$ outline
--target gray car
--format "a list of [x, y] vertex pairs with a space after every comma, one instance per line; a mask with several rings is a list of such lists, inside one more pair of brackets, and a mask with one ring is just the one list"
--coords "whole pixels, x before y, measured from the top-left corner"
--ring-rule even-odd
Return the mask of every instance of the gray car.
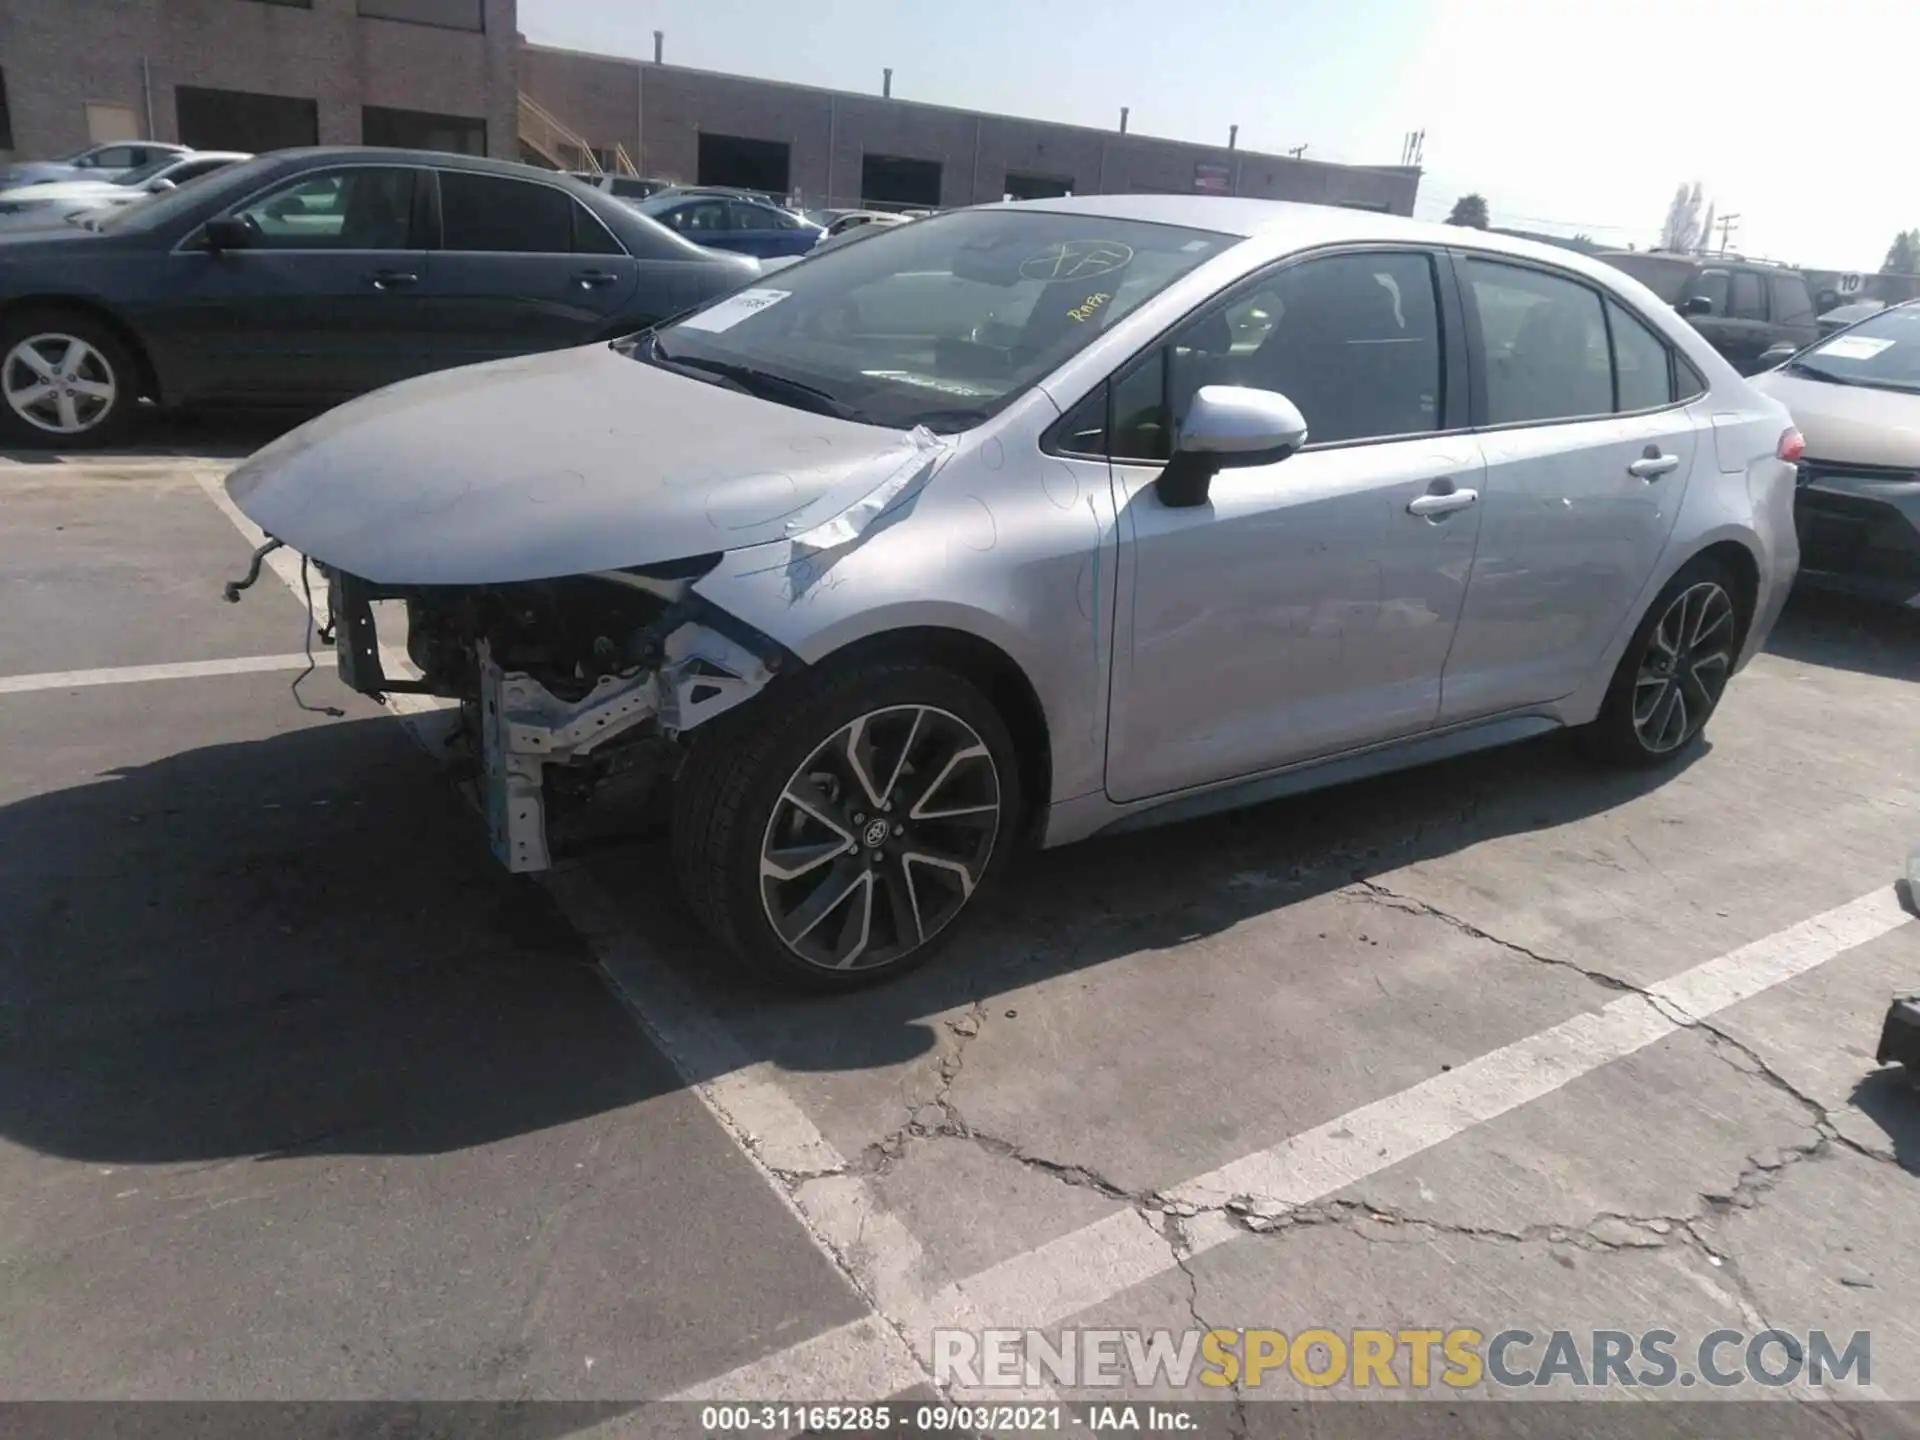
[[[670, 785], [677, 873], [693, 909], [728, 948], [768, 975], [832, 987], [892, 976], [924, 958], [1031, 844], [1046, 846], [1251, 802], [1568, 728], [1616, 762], [1656, 767], [1682, 756], [1774, 622], [1796, 568], [1791, 421], [1651, 292], [1613, 267], [1520, 240], [1348, 210], [1214, 197], [1106, 196], [978, 207], [907, 224], [800, 263], [630, 340], [439, 374], [350, 403], [264, 449], [229, 478], [230, 497], [271, 536], [316, 562], [329, 583], [342, 677], [363, 692], [422, 690], [464, 701], [482, 753], [493, 846], [512, 870], [549, 866], [555, 825], [610, 778]], [[383, 671], [373, 601], [404, 602], [414, 677]]]

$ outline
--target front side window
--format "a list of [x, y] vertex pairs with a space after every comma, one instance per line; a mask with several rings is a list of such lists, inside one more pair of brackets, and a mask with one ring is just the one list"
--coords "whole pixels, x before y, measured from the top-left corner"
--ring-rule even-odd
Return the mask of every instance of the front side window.
[[[1277, 391], [1292, 400], [1308, 422], [1308, 447], [1430, 433], [1441, 426], [1443, 391], [1442, 350], [1433, 264], [1424, 253], [1389, 252], [1332, 256], [1287, 266], [1243, 286], [1181, 327], [1172, 340], [1116, 376], [1103, 395], [1109, 418], [1104, 454], [1127, 463], [1164, 463], [1170, 458], [1180, 418], [1202, 385], [1228, 385]], [[1061, 436], [1062, 447], [1085, 453], [1092, 425], [1068, 423]]]
[[451, 251], [503, 253], [568, 254], [574, 249], [573, 197], [552, 186], [493, 175], [448, 170], [439, 172], [442, 224], [442, 248]]
[[1441, 334], [1432, 260], [1420, 252], [1334, 255], [1284, 267], [1188, 326], [1173, 343], [1170, 402], [1176, 421], [1201, 384], [1228, 384], [1275, 391], [1291, 399], [1307, 421], [1309, 446], [1432, 432], [1440, 426], [1442, 394]]
[[1465, 267], [1471, 298], [1479, 316], [1487, 380], [1486, 423], [1492, 425], [1574, 419], [1609, 414], [1614, 410], [1612, 368], [1600, 295], [1585, 285], [1540, 270], [1470, 258]]
[[1715, 316], [1726, 316], [1729, 312], [1732, 278], [1731, 272], [1723, 269], [1709, 269], [1701, 272], [1688, 290], [1689, 298], [1701, 297], [1707, 300], [1710, 306], [1709, 314]]
[[84, 168], [121, 169], [130, 168], [139, 163], [138, 153], [133, 147], [121, 145], [107, 147], [84, 156], [75, 162], [76, 166]]
[[952, 431], [979, 424], [1083, 348], [1122, 315], [1236, 241], [1237, 236], [1088, 215], [983, 210], [959, 212], [889, 229], [780, 271], [662, 331], [635, 356], [654, 363], [742, 367], [805, 386], [872, 423]]
[[409, 248], [416, 178], [413, 170], [394, 167], [356, 167], [305, 175], [249, 203], [235, 214], [253, 229], [256, 247], [283, 249], [398, 250]]

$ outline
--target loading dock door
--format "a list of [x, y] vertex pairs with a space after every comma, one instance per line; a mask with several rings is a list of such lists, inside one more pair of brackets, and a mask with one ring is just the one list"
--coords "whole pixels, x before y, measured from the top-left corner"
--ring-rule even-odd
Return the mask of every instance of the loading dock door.
[[784, 196], [790, 192], [790, 145], [782, 143], [703, 132], [698, 137], [698, 184], [729, 186]]
[[318, 145], [317, 103], [312, 99], [181, 86], [175, 91], [179, 142], [196, 149], [218, 149], [262, 153], [277, 149]]
[[864, 202], [929, 208], [940, 206], [942, 166], [937, 162], [867, 153], [863, 156], [861, 196]]

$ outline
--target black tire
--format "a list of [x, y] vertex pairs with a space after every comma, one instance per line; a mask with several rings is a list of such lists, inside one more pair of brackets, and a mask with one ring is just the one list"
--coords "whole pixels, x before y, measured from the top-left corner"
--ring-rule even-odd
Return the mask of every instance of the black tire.
[[[136, 418], [143, 372], [132, 350], [112, 327], [83, 312], [51, 308], [26, 310], [0, 319], [0, 443], [16, 447], [94, 449], [116, 443], [124, 437]], [[75, 373], [40, 381], [57, 385], [74, 384], [77, 390], [66, 397], [81, 428], [63, 431], [59, 395], [22, 407], [14, 400], [20, 386], [37, 376], [25, 351], [30, 346], [42, 362], [60, 358], [61, 342], [77, 342], [84, 350], [71, 352], [80, 360]], [[103, 405], [96, 390], [104, 383], [112, 392]], [[80, 384], [91, 388], [88, 393], [77, 393]]]
[[[1023, 801], [1014, 747], [1001, 716], [979, 688], [952, 670], [902, 657], [875, 656], [802, 674], [694, 732], [692, 747], [675, 785], [672, 844], [680, 886], [692, 910], [707, 929], [756, 976], [790, 987], [836, 992], [889, 980], [927, 961], [996, 886], [1019, 842]], [[823, 865], [822, 894], [832, 889], [831, 876], [871, 861], [874, 877], [864, 879], [867, 930], [895, 938], [857, 958], [856, 968], [828, 969], [784, 941], [771, 918], [786, 885], [804, 889], [804, 879], [766, 881], [762, 872], [763, 848], [774, 845], [776, 827], [810, 815], [784, 799], [789, 781], [859, 721], [890, 746], [910, 731], [907, 711], [926, 711], [926, 735], [900, 747], [910, 758], [885, 790], [897, 790], [896, 834], [875, 842], [868, 834], [882, 818], [868, 813], [851, 782], [831, 801], [844, 842], [828, 831], [814, 832], [827, 845], [852, 847]], [[952, 721], [976, 737], [991, 766], [991, 787], [979, 755], [947, 762], [948, 784], [964, 787], [976, 797], [993, 790], [995, 828], [982, 859], [977, 835], [967, 835], [979, 872], [947, 884], [948, 867], [931, 867], [910, 847], [946, 844], [952, 826], [984, 823], [915, 816], [942, 785], [932, 771], [943, 736], [970, 750]], [[925, 938], [887, 959], [874, 960], [905, 943], [905, 916], [909, 914]], [[836, 924], [837, 901], [817, 926], [823, 937]], [[938, 912], [956, 890], [961, 897], [943, 920]], [[919, 800], [908, 802], [915, 785], [928, 787]], [[901, 910], [902, 882], [910, 909]], [[938, 921], [927, 934], [922, 918]], [[855, 874], [848, 895], [864, 878]]]
[[[1745, 639], [1750, 618], [1740, 588], [1728, 567], [1714, 556], [1700, 556], [1681, 568], [1656, 597], [1625, 649], [1596, 720], [1574, 732], [1588, 754], [1604, 763], [1648, 769], [1675, 763], [1694, 748], [1718, 704]], [[1670, 658], [1665, 654], [1679, 626], [1681, 653]], [[1683, 596], [1690, 609], [1680, 612]]]

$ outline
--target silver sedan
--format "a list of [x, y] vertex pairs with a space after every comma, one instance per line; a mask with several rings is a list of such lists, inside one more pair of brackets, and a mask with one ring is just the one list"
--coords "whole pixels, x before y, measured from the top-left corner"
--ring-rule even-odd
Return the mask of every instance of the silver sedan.
[[[327, 577], [343, 678], [368, 694], [415, 689], [464, 701], [485, 770], [494, 849], [516, 871], [549, 866], [574, 809], [611, 778], [670, 786], [678, 877], [694, 909], [731, 951], [765, 974], [831, 988], [892, 976], [923, 959], [979, 904], [1022, 850], [1239, 805], [1564, 729], [1616, 763], [1659, 767], [1682, 757], [1774, 622], [1798, 564], [1792, 512], [1797, 435], [1783, 406], [1759, 394], [1650, 291], [1606, 264], [1493, 234], [1339, 209], [1209, 197], [1105, 196], [982, 207], [924, 219], [805, 260], [629, 340], [414, 379], [340, 408], [264, 449], [228, 480], [237, 505]], [[405, 602], [409, 673], [383, 669], [373, 602]]]

